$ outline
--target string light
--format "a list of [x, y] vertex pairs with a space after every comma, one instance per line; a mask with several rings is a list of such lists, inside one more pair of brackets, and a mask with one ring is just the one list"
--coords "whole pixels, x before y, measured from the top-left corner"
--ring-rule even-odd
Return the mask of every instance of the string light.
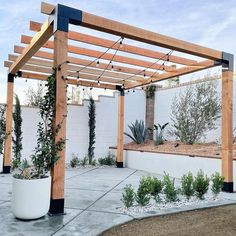
[[101, 85], [99, 79], [97, 83], [99, 87]]
[[27, 82], [27, 79], [24, 81]]
[[144, 70], [144, 78], [146, 78], [146, 70]]
[[96, 67], [99, 67], [99, 59], [96, 63]]

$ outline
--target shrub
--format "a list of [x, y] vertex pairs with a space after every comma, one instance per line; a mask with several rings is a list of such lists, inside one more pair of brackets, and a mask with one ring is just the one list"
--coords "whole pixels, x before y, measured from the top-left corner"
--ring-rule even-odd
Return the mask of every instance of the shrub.
[[107, 156], [103, 158], [99, 158], [98, 161], [100, 165], [104, 165], [111, 166], [116, 165], [116, 156], [113, 154], [109, 152]]
[[178, 190], [176, 189], [174, 184], [175, 180], [176, 179], [171, 180], [169, 174], [165, 173], [164, 172], [163, 182], [164, 186], [163, 191], [165, 195], [166, 201], [169, 202], [174, 202], [178, 200]]
[[205, 175], [204, 174], [202, 170], [200, 170], [195, 177], [194, 182], [194, 189], [197, 197], [202, 200], [204, 199], [204, 195], [207, 193], [209, 186], [209, 182], [210, 182], [209, 178]]
[[81, 166], [89, 165], [88, 164], [88, 156], [85, 156], [80, 162]]
[[89, 119], [88, 123], [89, 129], [89, 141], [88, 154], [88, 158], [89, 164], [93, 164], [92, 162], [94, 158], [94, 153], [95, 145], [94, 147], [95, 142], [95, 138], [96, 138], [95, 134], [96, 122], [96, 107], [94, 99], [91, 97], [90, 96], [88, 109], [89, 113]]
[[134, 190], [131, 185], [126, 185], [123, 190], [122, 197], [121, 201], [122, 201], [126, 208], [132, 207], [134, 204], [135, 198], [135, 194]]
[[140, 180], [138, 189], [136, 194], [135, 195], [136, 202], [141, 206], [145, 206], [149, 203], [151, 198], [150, 197], [150, 186], [148, 182], [146, 181], [145, 177], [142, 177]]
[[131, 138], [135, 143], [140, 144], [145, 142], [146, 141], [147, 133], [147, 129], [144, 124], [144, 121], [142, 120], [138, 121], [137, 119], [134, 124], [132, 123], [128, 126], [130, 129], [132, 133], [132, 135], [128, 134], [129, 133], [124, 132], [124, 134]]
[[5, 115], [6, 109], [6, 105], [0, 105], [0, 154], [3, 154], [3, 150], [4, 144], [6, 137], [6, 122]]
[[192, 144], [200, 141], [204, 137], [206, 132], [216, 128], [215, 121], [220, 117], [221, 107], [217, 91], [217, 86], [215, 82], [200, 83], [187, 87], [184, 93], [180, 93], [178, 97], [175, 97], [172, 103], [172, 112], [171, 116], [172, 126], [170, 132], [170, 134], [176, 137], [176, 139], [186, 144]]
[[22, 126], [21, 108], [20, 101], [17, 95], [15, 97], [15, 109], [13, 115], [14, 127], [13, 132], [14, 130], [14, 135], [12, 139], [13, 143], [13, 148], [12, 146], [13, 152], [13, 163], [12, 161], [13, 169], [16, 168], [17, 168], [20, 163], [21, 159], [22, 141], [22, 130], [21, 126]]
[[211, 189], [215, 196], [219, 194], [223, 187], [224, 181], [224, 177], [222, 176], [217, 172], [216, 172], [212, 175], [211, 179], [212, 183]]
[[161, 193], [163, 186], [163, 184], [161, 180], [157, 180], [159, 179], [157, 177], [153, 177], [151, 181], [150, 189], [150, 193], [152, 197], [153, 197], [156, 202], [160, 202], [160, 198], [159, 194]]
[[187, 174], [182, 176], [181, 181], [181, 192], [185, 195], [187, 199], [191, 199], [189, 198], [194, 195], [194, 181], [193, 176], [191, 172], [190, 172]]
[[169, 123], [165, 123], [165, 124], [161, 126], [160, 124], [156, 125], [154, 125], [155, 137], [154, 141], [155, 145], [159, 145], [163, 144], [165, 140], [164, 135], [164, 131], [166, 127]]
[[70, 166], [73, 168], [75, 168], [75, 167], [80, 165], [80, 161], [78, 157], [79, 156], [76, 156], [73, 152], [72, 157], [72, 158], [70, 162]]

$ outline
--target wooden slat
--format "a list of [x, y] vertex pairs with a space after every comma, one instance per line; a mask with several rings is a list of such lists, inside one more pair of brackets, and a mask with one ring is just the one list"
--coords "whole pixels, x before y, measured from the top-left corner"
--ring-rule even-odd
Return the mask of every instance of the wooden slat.
[[124, 96], [120, 95], [118, 97], [118, 130], [117, 135], [118, 133], [117, 140], [117, 164], [123, 165], [123, 141], [124, 123]]
[[[111, 53], [107, 53], [103, 55], [102, 56], [103, 52], [76, 46], [70, 45], [68, 47], [68, 52], [80, 55], [88, 56], [90, 57], [97, 58], [101, 57], [101, 59], [117, 62], [125, 64], [128, 64], [142, 67], [147, 68], [149, 67], [156, 70], [163, 70], [170, 72], [175, 70], [173, 67], [164, 65], [164, 67], [162, 64], [158, 63], [153, 64], [153, 62], [146, 61], [144, 60], [126, 57], [125, 56], [115, 55]], [[21, 39], [21, 43], [28, 44], [30, 43], [32, 37], [28, 36], [22, 35]], [[53, 43], [52, 41], [48, 41], [42, 46], [49, 49], [53, 49]]]
[[[81, 80], [77, 81], [76, 79], [69, 79], [68, 78], [67, 83], [73, 85], [78, 85], [87, 87], [91, 87], [102, 88], [107, 89], [116, 90], [116, 86], [111, 84], [101, 83], [99, 86], [97, 83], [86, 81]], [[22, 77], [20, 78], [33, 79], [44, 81], [46, 81], [48, 77], [48, 75], [41, 74], [35, 73], [24, 71], [22, 71]]]
[[4, 150], [4, 157], [3, 166], [8, 167], [12, 166], [11, 165], [11, 156], [12, 138], [12, 129], [13, 111], [13, 105], [14, 87], [14, 82], [8, 82], [7, 85], [7, 97], [6, 116], [6, 133], [7, 137], [5, 141]]
[[[38, 66], [25, 64], [22, 68], [22, 70], [25, 70], [38, 73], [44, 73], [49, 75], [53, 73], [53, 69], [48, 67], [40, 67]], [[99, 81], [102, 82], [106, 82], [115, 84], [120, 85], [123, 83], [123, 80], [119, 79], [110, 78], [103, 75], [103, 76], [100, 77]], [[80, 75], [80, 79], [90, 80], [91, 81], [96, 81], [97, 83], [99, 75], [97, 76], [90, 74], [86, 74], [81, 72]], [[4, 64], [5, 67], [10, 67], [12, 63], [13, 62], [5, 61]], [[69, 69], [68, 74], [73, 73]], [[72, 75], [69, 77], [75, 77], [76, 79], [76, 75]]]
[[41, 2], [41, 13], [48, 15], [50, 15], [54, 12], [55, 6], [51, 4], [45, 2]]
[[[120, 46], [119, 48], [119, 42], [114, 45], [115, 42], [111, 40], [101, 38], [86, 34], [80, 33], [73, 31], [69, 31], [68, 36], [69, 39], [94, 45], [103, 47], [108, 48], [109, 48], [113, 45], [114, 50], [119, 49], [119, 51], [147, 57], [156, 59], [161, 58], [165, 60], [169, 59], [170, 62], [172, 62], [185, 65], [190, 65], [197, 62], [197, 61], [177, 56], [173, 56], [173, 55], [168, 56], [164, 53], [160, 52], [131, 45], [123, 43], [121, 48]], [[30, 21], [30, 30], [35, 31], [39, 31], [41, 26], [41, 23]]]
[[146, 80], [142, 83], [139, 82], [127, 83], [125, 88], [128, 89], [137, 87], [150, 84], [151, 82], [155, 82], [164, 80], [172, 78], [179, 76], [184, 75], [195, 72], [214, 67], [215, 65], [214, 61], [210, 60], [205, 60], [205, 61], [197, 63], [194, 67], [190, 66], [185, 66], [175, 70], [177, 71], [173, 73], [164, 73], [159, 75], [154, 78], [151, 77]]
[[39, 32], [34, 36], [30, 42], [30, 43], [24, 50], [17, 60], [12, 65], [9, 70], [9, 73], [15, 74], [19, 70], [20, 70], [23, 65], [40, 49], [42, 45], [44, 45], [47, 40], [52, 36], [53, 32], [53, 26], [49, 24], [49, 22], [48, 21], [43, 24], [43, 25], [40, 32]]
[[223, 69], [222, 74], [222, 123], [221, 130], [222, 136], [221, 134], [222, 150], [222, 174], [225, 178], [225, 182], [229, 183], [233, 182], [233, 146], [232, 148], [233, 141], [232, 137], [233, 129], [233, 72], [231, 71], [224, 71]]
[[[73, 57], [68, 57], [67, 59], [69, 62], [73, 64], [85, 66], [90, 65], [89, 67], [96, 68], [96, 62], [93, 62], [89, 60], [81, 59]], [[140, 70], [138, 69], [122, 66], [119, 66], [115, 65], [114, 67], [114, 71], [124, 73], [131, 74], [135, 74], [140, 73]], [[39, 51], [33, 55], [35, 57], [52, 60], [53, 54], [48, 52], [43, 51]], [[17, 53], [21, 54], [23, 52], [24, 48], [25, 47], [18, 46], [14, 46], [14, 52]], [[105, 69], [107, 68], [107, 64], [105, 63], [101, 63], [100, 61], [99, 66], [100, 69]], [[145, 74], [148, 76], [154, 75], [153, 74], [153, 72], [151, 71], [146, 70]], [[109, 68], [106, 70], [111, 70], [111, 68]]]
[[156, 33], [143, 29], [108, 19], [94, 15], [89, 13], [83, 12], [82, 17], [82, 21], [81, 25], [86, 27], [108, 33], [116, 35], [121, 36], [142, 42], [170, 49], [202, 57], [209, 59], [217, 60], [222, 58], [222, 52], [195, 44]]
[[[76, 78], [76, 72], [81, 70], [82, 75], [84, 73], [100, 76], [102, 74], [103, 70], [87, 68], [84, 68], [84, 66], [77, 66], [68, 64], [68, 71], [71, 71], [68, 73], [73, 73], [74, 71], [74, 75]], [[44, 60], [32, 58], [26, 63], [29, 64], [34, 65], [47, 67], [52, 68], [53, 66], [53, 62]], [[106, 71], [103, 73], [103, 77], [109, 77], [114, 79], [118, 79], [122, 80], [127, 78], [129, 76], [126, 74], [115, 72]], [[135, 76], [131, 78], [133, 79], [127, 79], [132, 81], [134, 80], [139, 81], [143, 81], [143, 76]], [[15, 55], [9, 55], [8, 58], [11, 61], [15, 61], [17, 58], [17, 56]], [[9, 63], [8, 63], [4, 66], [9, 67]]]

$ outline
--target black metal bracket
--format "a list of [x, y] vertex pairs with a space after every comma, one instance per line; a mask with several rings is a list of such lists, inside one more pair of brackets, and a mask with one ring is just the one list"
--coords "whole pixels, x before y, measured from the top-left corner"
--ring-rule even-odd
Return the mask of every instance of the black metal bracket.
[[125, 90], [121, 87], [123, 86], [117, 85], [116, 86], [116, 91], [117, 89], [120, 93], [120, 96], [124, 96], [125, 94]]
[[8, 76], [8, 82], [13, 83], [14, 83], [15, 74], [9, 73]]
[[234, 70], [234, 55], [229, 53], [223, 52], [222, 53], [222, 58], [221, 63], [223, 68], [233, 72]]
[[57, 5], [54, 12], [55, 13], [50, 16], [50, 22], [53, 22], [54, 20], [54, 32], [58, 30], [60, 31], [67, 32], [69, 31], [69, 23], [76, 25], [80, 25], [82, 21], [82, 13], [84, 13], [80, 10], [66, 6], [61, 4], [57, 4]]

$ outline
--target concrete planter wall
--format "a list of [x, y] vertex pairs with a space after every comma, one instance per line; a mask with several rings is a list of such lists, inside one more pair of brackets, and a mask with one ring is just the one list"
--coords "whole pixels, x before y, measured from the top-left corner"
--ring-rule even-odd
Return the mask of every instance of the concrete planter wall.
[[[221, 172], [221, 159], [210, 158], [202, 157], [196, 157], [198, 156], [193, 157], [182, 155], [165, 154], [159, 153], [145, 152], [126, 150], [124, 152], [124, 159], [125, 167], [136, 169], [159, 174], [163, 174], [164, 171], [170, 174], [172, 177], [181, 178], [182, 175], [190, 171], [195, 175], [197, 171], [201, 169], [210, 177], [215, 171]], [[236, 183], [236, 159], [234, 162], [234, 183]], [[117, 149], [111, 149], [111, 151], [115, 153]]]

